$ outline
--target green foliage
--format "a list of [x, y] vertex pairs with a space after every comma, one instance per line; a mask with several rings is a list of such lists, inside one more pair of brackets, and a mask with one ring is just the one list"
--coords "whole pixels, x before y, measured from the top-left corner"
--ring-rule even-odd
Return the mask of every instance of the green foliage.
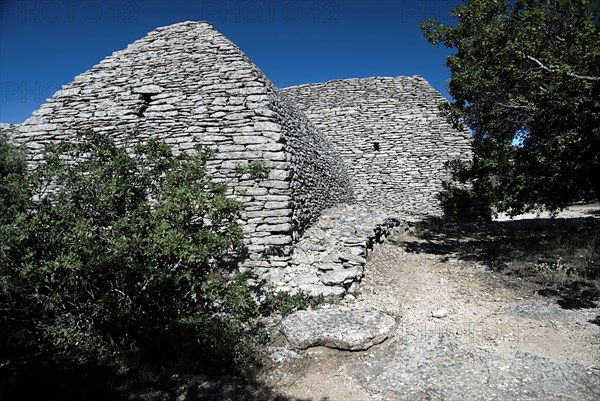
[[429, 234], [438, 234], [443, 231], [444, 223], [440, 217], [434, 216], [420, 221], [416, 223], [414, 230], [416, 236], [423, 236]]
[[[91, 132], [81, 132], [75, 141], [48, 146], [41, 163], [29, 172], [26, 167], [26, 153], [0, 136], [0, 398], [89, 399], [123, 399], [152, 389], [163, 390], [173, 387], [179, 374], [194, 375], [198, 368], [223, 368], [247, 371], [257, 364], [256, 346], [265, 343], [269, 336], [259, 317], [276, 312], [285, 315], [299, 309], [318, 306], [324, 300], [300, 292], [294, 295], [261, 291], [266, 300], [261, 305], [256, 301], [258, 289], [250, 289], [246, 277], [234, 271], [243, 254], [242, 230], [238, 222], [243, 204], [226, 197], [226, 187], [212, 182], [205, 165], [213, 153], [199, 146], [195, 152], [176, 155], [165, 143], [152, 138], [143, 142], [135, 132], [118, 144], [108, 136]], [[246, 172], [255, 175], [268, 174], [267, 168], [255, 163]], [[29, 386], [33, 380], [41, 386]]]
[[466, 188], [459, 188], [444, 181], [443, 186], [443, 190], [438, 194], [438, 198], [443, 209], [444, 214], [448, 216], [453, 216], [461, 218], [467, 218], [471, 217], [470, 213], [472, 209], [472, 200], [473, 196], [470, 190]]
[[253, 323], [260, 310], [243, 276], [232, 274], [236, 261], [233, 255], [242, 248], [242, 231], [238, 219], [243, 205], [226, 197], [226, 187], [212, 182], [206, 171], [206, 162], [212, 153], [200, 147], [193, 153], [174, 154], [165, 143], [152, 139], [142, 142], [133, 136], [127, 138], [125, 146], [118, 146], [110, 137], [86, 131], [75, 140], [48, 147], [43, 162], [30, 173], [25, 170], [24, 155], [2, 138], [0, 142], [0, 224], [0, 364], [3, 369], [24, 369], [39, 357], [75, 364], [93, 360], [117, 363], [129, 361], [185, 359], [196, 364], [225, 365], [249, 358], [251, 344], [261, 335]]
[[[472, 130], [474, 155], [471, 163], [456, 163], [451, 166], [454, 178], [471, 186], [469, 197], [479, 205], [470, 211], [486, 219], [494, 212], [506, 212], [513, 215], [536, 209], [557, 210], [575, 200], [588, 199], [594, 191], [600, 197], [600, 104], [600, 34], [597, 2], [589, 0], [469, 0], [451, 12], [458, 20], [455, 26], [447, 26], [431, 20], [421, 24], [425, 38], [434, 45], [442, 44], [457, 51], [445, 61], [452, 74], [447, 86], [455, 101], [443, 108], [449, 120], [458, 126], [464, 124]], [[442, 196], [449, 211], [467, 202], [465, 191], [447, 189]]]
[[284, 317], [298, 310], [301, 310], [320, 307], [324, 302], [324, 298], [321, 294], [317, 297], [312, 297], [301, 290], [293, 294], [284, 291], [278, 292], [269, 292], [263, 305], [263, 310], [266, 315], [274, 312], [278, 312]]
[[0, 135], [0, 209], [2, 212], [0, 215], [0, 223], [6, 223], [14, 220], [23, 209], [28, 198], [27, 187], [24, 181], [26, 168], [26, 155], [24, 151], [15, 145], [10, 143], [4, 135]]
[[267, 178], [271, 170], [271, 168], [260, 162], [255, 162], [245, 165], [239, 164], [235, 166], [235, 171], [241, 174], [248, 174], [252, 180], [253, 179], [258, 180]]

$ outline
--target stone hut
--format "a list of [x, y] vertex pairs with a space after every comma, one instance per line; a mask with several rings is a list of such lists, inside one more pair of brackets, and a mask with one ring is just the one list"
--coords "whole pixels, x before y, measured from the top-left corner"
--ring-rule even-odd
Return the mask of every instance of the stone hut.
[[[231, 195], [245, 203], [246, 209], [243, 220], [249, 259], [246, 265], [257, 270], [287, 266], [293, 243], [322, 210], [335, 204], [352, 200], [352, 192], [345, 166], [332, 144], [306, 117], [296, 106], [290, 103], [240, 49], [206, 22], [184, 22], [154, 30], [122, 51], [115, 52], [62, 88], [23, 124], [1, 128], [18, 142], [25, 144], [35, 160], [41, 157], [40, 150], [48, 142], [70, 140], [78, 130], [91, 129], [109, 133], [118, 139], [135, 129], [141, 130], [143, 136], [159, 136], [179, 151], [191, 150], [197, 143], [210, 146], [219, 151], [209, 167], [214, 178], [229, 185]], [[236, 168], [257, 161], [271, 168], [268, 179], [256, 181]]]
[[429, 215], [441, 213], [436, 194], [440, 191], [442, 182], [447, 176], [444, 164], [449, 160], [470, 157], [470, 142], [467, 132], [457, 131], [439, 115], [438, 105], [446, 100], [420, 76], [406, 77], [400, 76], [337, 80], [319, 84], [313, 84], [290, 87], [282, 90], [334, 144], [348, 167], [357, 203], [372, 208], [392, 212], [406, 212]]
[[[277, 89], [243, 52], [206, 22], [184, 22], [157, 29], [120, 51], [114, 53], [61, 89], [27, 120], [19, 125], [0, 124], [0, 130], [27, 147], [34, 163], [40, 159], [44, 144], [72, 139], [78, 131], [88, 129], [108, 133], [120, 141], [132, 130], [141, 130], [141, 137], [158, 136], [179, 151], [190, 151], [197, 143], [214, 148], [218, 152], [208, 167], [215, 180], [228, 184], [229, 194], [246, 204], [242, 220], [249, 257], [243, 266], [282, 290], [303, 290], [312, 294], [338, 297], [357, 289], [366, 261], [375, 245], [394, 230], [406, 228], [407, 214], [440, 214], [436, 196], [446, 175], [444, 165], [448, 160], [470, 156], [468, 133], [454, 130], [438, 113], [437, 106], [445, 100], [421, 77], [351, 79]], [[257, 180], [238, 167], [260, 162], [271, 169], [268, 178]]]

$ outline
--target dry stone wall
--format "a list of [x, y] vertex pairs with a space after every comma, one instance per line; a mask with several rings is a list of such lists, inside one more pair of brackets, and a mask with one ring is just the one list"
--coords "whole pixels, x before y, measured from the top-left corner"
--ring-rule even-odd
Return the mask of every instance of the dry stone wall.
[[[318, 216], [320, 211], [337, 203], [351, 201], [352, 193], [342, 161], [332, 145], [296, 107], [289, 102], [239, 48], [205, 22], [185, 22], [155, 30], [123, 50], [114, 53], [64, 87], [22, 124], [3, 128], [18, 142], [22, 143], [30, 150], [33, 162], [40, 159], [43, 144], [72, 139], [77, 131], [87, 129], [106, 132], [121, 141], [129, 131], [141, 129], [142, 137], [157, 136], [173, 146], [178, 151], [189, 151], [198, 143], [217, 149], [217, 155], [209, 167], [216, 180], [227, 183], [231, 195], [245, 202], [246, 209], [243, 220], [250, 260], [245, 265], [254, 268], [259, 275], [270, 268], [287, 266], [293, 241]], [[241, 174], [237, 166], [257, 162], [272, 168], [266, 180], [255, 180], [247, 174]]]
[[470, 143], [467, 132], [457, 131], [439, 115], [438, 105], [446, 100], [420, 76], [411, 77], [350, 79], [290, 87], [282, 90], [333, 142], [348, 167], [357, 203], [390, 212], [408, 212], [424, 214], [437, 214], [441, 212], [436, 196], [446, 175], [444, 165], [447, 160], [470, 157]]
[[330, 199], [332, 194], [338, 194], [335, 199], [342, 200], [348, 202], [353, 200], [353, 194], [346, 166], [333, 145], [306, 117], [297, 107], [289, 102], [285, 96], [278, 96], [273, 98], [272, 108], [277, 111], [278, 121], [283, 130], [295, 134], [287, 136], [287, 147], [291, 160], [289, 175], [291, 188], [294, 195], [291, 200], [293, 213], [292, 220], [295, 235], [294, 240], [298, 240], [306, 228], [318, 218], [324, 207], [334, 206]]
[[391, 216], [385, 213], [369, 211], [365, 206], [345, 204], [326, 209], [295, 246], [291, 261], [285, 269], [273, 269], [265, 276], [275, 284], [277, 289], [294, 292], [299, 290], [314, 296], [322, 295], [328, 298], [340, 298], [359, 289], [359, 284], [365, 272], [365, 265], [376, 250], [378, 245], [391, 235], [410, 231], [416, 220], [410, 216]]

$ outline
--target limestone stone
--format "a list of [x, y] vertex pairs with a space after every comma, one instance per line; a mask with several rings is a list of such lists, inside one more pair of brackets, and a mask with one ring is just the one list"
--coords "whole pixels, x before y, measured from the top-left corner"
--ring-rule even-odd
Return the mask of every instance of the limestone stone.
[[364, 257], [353, 254], [353, 253], [346, 252], [339, 255], [339, 259], [346, 262], [354, 263], [358, 264], [362, 264], [366, 263], [366, 259]]
[[144, 85], [133, 89], [133, 93], [142, 94], [156, 95], [162, 93], [164, 89], [161, 87], [157, 85]]
[[441, 309], [437, 309], [431, 312], [432, 317], [437, 318], [443, 318], [447, 316], [448, 314], [448, 310], [445, 308], [439, 308]]
[[362, 273], [356, 268], [348, 268], [350, 269], [336, 270], [325, 273], [320, 276], [320, 279], [323, 284], [330, 285], [337, 285], [341, 284], [345, 282], [349, 279], [354, 279]]
[[271, 359], [275, 362], [285, 362], [293, 359], [297, 359], [303, 357], [295, 351], [288, 348], [282, 347], [267, 347], [267, 351]]
[[415, 327], [406, 329], [406, 334], [396, 339], [384, 353], [346, 367], [346, 372], [360, 385], [368, 389], [377, 397], [385, 395], [385, 399], [420, 400], [429, 399], [454, 401], [471, 400], [551, 400], [592, 401], [600, 398], [600, 375], [581, 364], [557, 361], [534, 353], [509, 349], [496, 349], [488, 350], [478, 349], [460, 341], [457, 337], [439, 331], [425, 332]]
[[327, 300], [336, 300], [342, 298], [346, 292], [343, 287], [329, 286], [318, 284], [304, 284], [292, 288], [292, 292], [300, 290], [306, 293], [312, 297], [316, 297], [323, 296]]
[[292, 285], [300, 287], [308, 285], [318, 284], [319, 283], [319, 279], [313, 275], [299, 275], [295, 277], [294, 277], [291, 283]]
[[331, 348], [353, 351], [365, 350], [384, 341], [391, 334], [396, 322], [392, 317], [374, 309], [338, 307], [328, 308], [329, 309], [305, 310], [296, 312], [286, 317], [282, 322], [282, 332], [291, 344], [300, 349], [305, 349], [316, 346], [325, 346]]
[[325, 271], [329, 271], [333, 270], [340, 269], [343, 267], [342, 264], [336, 263], [331, 263], [325, 262], [323, 263], [319, 263], [317, 267], [318, 267], [319, 270]]

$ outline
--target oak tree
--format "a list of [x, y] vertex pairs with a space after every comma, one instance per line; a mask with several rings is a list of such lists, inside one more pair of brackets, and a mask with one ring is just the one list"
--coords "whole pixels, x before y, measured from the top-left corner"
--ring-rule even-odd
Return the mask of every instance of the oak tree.
[[455, 50], [446, 60], [451, 76], [447, 86], [453, 100], [443, 111], [454, 124], [467, 126], [473, 136], [473, 159], [469, 162], [452, 162], [451, 167], [454, 177], [469, 186], [458, 187], [447, 184], [440, 197], [447, 210], [462, 211], [475, 207], [477, 215], [488, 217], [495, 212], [506, 212], [513, 215], [536, 209], [557, 210], [575, 201], [600, 197], [600, 2], [592, 0], [468, 0], [450, 12], [458, 21], [452, 26], [430, 20], [420, 24], [425, 38], [434, 45], [442, 44]]

